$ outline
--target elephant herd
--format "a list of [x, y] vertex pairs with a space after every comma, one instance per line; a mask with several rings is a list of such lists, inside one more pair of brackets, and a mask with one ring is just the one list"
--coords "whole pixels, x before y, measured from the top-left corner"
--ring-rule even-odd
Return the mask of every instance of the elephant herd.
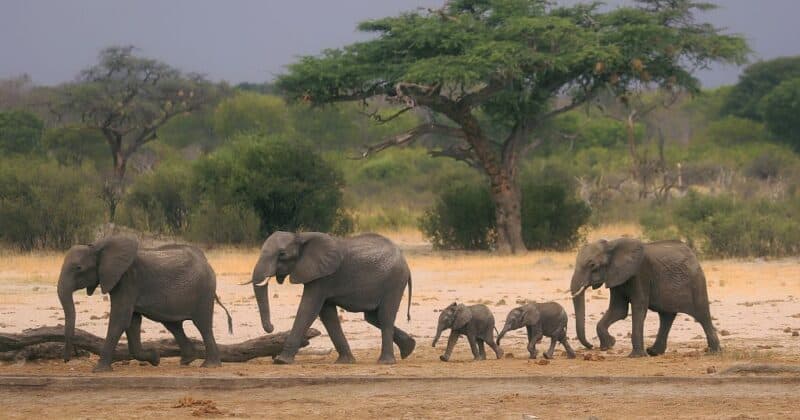
[[[280, 354], [273, 359], [276, 364], [292, 363], [307, 331], [319, 316], [338, 354], [337, 363], [354, 363], [355, 359], [341, 327], [336, 307], [352, 312], [362, 312], [366, 321], [380, 330], [382, 339], [379, 363], [395, 363], [394, 344], [398, 346], [401, 358], [405, 359], [414, 351], [417, 341], [394, 324], [405, 289], [409, 291], [407, 315], [410, 320], [412, 283], [410, 269], [400, 249], [385, 237], [375, 234], [365, 234], [348, 238], [338, 238], [322, 233], [274, 232], [264, 243], [254, 267], [251, 281], [263, 328], [268, 333], [273, 332], [267, 283], [273, 278], [281, 285], [288, 275], [291, 283], [302, 284], [304, 288], [293, 325]], [[111, 370], [112, 355], [121, 336], [125, 332], [131, 357], [155, 365], [159, 364], [159, 353], [142, 349], [140, 334], [142, 316], [165, 325], [180, 347], [181, 364], [189, 364], [196, 358], [195, 349], [183, 331], [183, 321], [191, 320], [200, 332], [206, 349], [205, 367], [220, 366], [220, 357], [212, 330], [214, 302], [225, 308], [216, 295], [216, 275], [201, 250], [190, 245], [169, 245], [150, 249], [140, 248], [137, 240], [121, 236], [113, 236], [89, 245], [74, 245], [66, 254], [56, 289], [65, 314], [64, 360], [68, 361], [74, 353], [75, 305], [72, 298], [73, 291], [84, 288], [90, 296], [98, 286], [110, 296], [111, 307], [106, 338], [95, 372]], [[608, 332], [610, 324], [627, 317], [630, 305], [633, 322], [631, 357], [664, 354], [670, 328], [677, 313], [689, 314], [704, 327], [710, 352], [720, 351], [720, 344], [711, 321], [705, 277], [696, 257], [686, 245], [676, 240], [648, 243], [626, 238], [587, 244], [578, 254], [571, 284], [578, 338], [585, 347], [592, 348], [585, 335], [585, 289], [605, 285], [611, 292], [609, 307], [596, 326], [601, 349], [610, 349], [616, 341]], [[433, 346], [445, 328], [451, 330], [446, 351], [439, 359], [447, 362], [459, 335], [466, 335], [475, 359], [485, 359], [485, 344], [501, 359], [500, 339], [509, 331], [523, 327], [527, 328], [529, 356], [536, 358], [535, 344], [545, 335], [552, 340], [545, 357], [552, 358], [556, 344], [561, 343], [570, 359], [576, 356], [567, 338], [567, 312], [555, 302], [526, 304], [512, 310], [496, 340], [494, 317], [486, 306], [454, 303], [441, 311]], [[645, 350], [643, 342], [643, 324], [648, 309], [658, 312], [661, 326], [654, 344]], [[228, 313], [228, 329], [232, 332], [232, 322]]]

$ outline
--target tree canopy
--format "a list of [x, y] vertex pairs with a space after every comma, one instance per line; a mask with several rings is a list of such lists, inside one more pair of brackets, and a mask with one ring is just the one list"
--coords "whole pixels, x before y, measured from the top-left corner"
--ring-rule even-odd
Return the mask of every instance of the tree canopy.
[[516, 179], [519, 155], [538, 144], [535, 133], [549, 119], [588, 102], [601, 92], [611, 92], [622, 98], [637, 89], [658, 87], [698, 92], [699, 83], [692, 72], [715, 61], [742, 63], [748, 51], [744, 38], [726, 34], [709, 24], [697, 22], [694, 14], [714, 8], [713, 4], [688, 0], [637, 0], [634, 6], [605, 10], [597, 3], [558, 6], [547, 0], [451, 0], [439, 9], [414, 12], [360, 23], [359, 30], [376, 35], [373, 39], [303, 57], [278, 79], [277, 86], [291, 98], [318, 104], [383, 97], [403, 105], [395, 114], [376, 118], [380, 124], [419, 106], [432, 112], [425, 123], [364, 150], [363, 157], [391, 146], [410, 144], [425, 135], [434, 134], [449, 137], [452, 142], [434, 153], [466, 161], [483, 171], [489, 180], [497, 221], [498, 249], [507, 253], [524, 250], [520, 221], [520, 194]]
[[723, 115], [732, 115], [759, 121], [763, 121], [763, 109], [761, 105], [762, 99], [781, 83], [787, 80], [800, 77], [800, 56], [793, 57], [783, 57], [771, 60], [758, 62], [747, 67], [736, 84], [728, 95], [722, 109]]

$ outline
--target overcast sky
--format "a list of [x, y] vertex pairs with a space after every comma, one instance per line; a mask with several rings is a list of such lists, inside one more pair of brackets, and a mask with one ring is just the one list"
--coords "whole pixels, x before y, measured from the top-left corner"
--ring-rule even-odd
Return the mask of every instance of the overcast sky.
[[[0, 0], [0, 79], [28, 73], [37, 84], [54, 84], [73, 79], [80, 70], [96, 62], [98, 51], [105, 46], [132, 44], [139, 48], [142, 55], [160, 59], [183, 70], [203, 73], [214, 80], [261, 82], [270, 80], [299, 55], [315, 54], [323, 49], [342, 46], [365, 37], [354, 29], [358, 21], [395, 14], [420, 7], [439, 7], [444, 0], [232, 0]], [[716, 25], [746, 36], [755, 52], [754, 59], [765, 59], [789, 55], [800, 55], [800, 31], [796, 22], [800, 14], [800, 0], [715, 0], [722, 8], [704, 17]], [[735, 83], [740, 70], [736, 68], [715, 68], [700, 75], [706, 87]], [[613, 5], [631, 0], [608, 0]]]

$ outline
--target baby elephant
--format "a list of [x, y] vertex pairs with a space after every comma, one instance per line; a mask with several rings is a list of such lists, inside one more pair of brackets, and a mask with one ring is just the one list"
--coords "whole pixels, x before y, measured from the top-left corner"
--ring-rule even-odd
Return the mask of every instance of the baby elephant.
[[524, 326], [527, 328], [528, 348], [531, 360], [537, 357], [536, 343], [541, 341], [543, 335], [551, 338], [551, 343], [548, 351], [543, 354], [545, 358], [551, 359], [557, 342], [563, 345], [570, 359], [575, 358], [575, 354], [567, 340], [567, 327], [568, 317], [566, 312], [560, 304], [554, 302], [540, 303], [532, 302], [513, 309], [508, 315], [504, 326], [497, 338], [498, 346], [503, 336], [509, 331], [518, 329]]
[[486, 360], [484, 343], [489, 345], [495, 353], [498, 360], [503, 356], [503, 350], [494, 342], [495, 320], [487, 306], [481, 304], [469, 306], [462, 304], [453, 303], [441, 311], [438, 321], [437, 331], [432, 344], [434, 348], [443, 330], [450, 328], [451, 332], [445, 352], [439, 359], [447, 362], [460, 335], [466, 335], [475, 360]]

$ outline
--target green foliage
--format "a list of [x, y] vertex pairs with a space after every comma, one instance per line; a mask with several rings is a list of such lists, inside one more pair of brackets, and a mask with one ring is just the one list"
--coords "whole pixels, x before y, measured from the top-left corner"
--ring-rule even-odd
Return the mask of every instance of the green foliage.
[[[543, 172], [522, 183], [522, 232], [526, 247], [530, 249], [540, 249], [563, 250], [571, 249], [583, 239], [581, 228], [587, 224], [592, 212], [586, 204], [574, 197], [574, 188], [555, 172], [548, 179]], [[446, 185], [440, 192], [435, 205], [424, 212], [419, 222], [419, 226], [424, 235], [431, 241], [435, 249], [488, 249], [494, 246], [495, 209], [487, 187], [479, 183], [456, 183]]]
[[45, 249], [54, 249], [63, 250], [78, 242], [87, 243], [92, 239], [92, 230], [102, 222], [102, 206], [97, 197], [98, 191], [94, 188], [97, 181], [97, 174], [89, 167], [62, 167], [43, 160], [19, 159], [0, 161], [0, 242], [22, 250]]
[[441, 190], [435, 204], [423, 214], [419, 222], [419, 228], [432, 244], [435, 249], [451, 249], [482, 250], [489, 249], [493, 242], [493, 233], [495, 226], [495, 209], [487, 187], [481, 184], [469, 183], [454, 183], [446, 186]]
[[278, 135], [291, 137], [291, 122], [288, 108], [284, 100], [279, 97], [251, 92], [239, 92], [234, 96], [224, 100], [215, 108], [213, 116], [213, 124], [214, 132], [219, 138], [227, 139], [239, 133], [259, 133], [269, 135]]
[[194, 113], [179, 115], [170, 120], [159, 129], [158, 135], [161, 142], [175, 148], [179, 149], [192, 146], [199, 146], [200, 149], [205, 151], [213, 149], [220, 144], [222, 140], [215, 132], [213, 124], [213, 110], [208, 109], [204, 109]]
[[732, 116], [728, 116], [721, 119], [711, 122], [706, 129], [705, 136], [711, 141], [715, 142], [720, 145], [724, 145], [728, 146], [759, 142], [766, 140], [768, 136], [763, 124], [756, 121]]
[[211, 201], [209, 209], [224, 213], [226, 206], [233, 206], [238, 210], [252, 210], [260, 218], [259, 237], [264, 238], [276, 230], [301, 230], [330, 231], [341, 225], [343, 180], [340, 172], [327, 162], [309, 145], [255, 134], [237, 135], [229, 144], [222, 147], [204, 159], [198, 161], [195, 167], [195, 194]]
[[6, 155], [13, 154], [28, 154], [41, 151], [41, 139], [44, 129], [44, 124], [39, 118], [30, 112], [18, 110], [11, 110], [13, 111], [0, 112], [0, 154]]
[[264, 238], [260, 233], [261, 221], [255, 211], [245, 206], [234, 203], [224, 204], [217, 202], [212, 198], [202, 201], [190, 215], [188, 221], [188, 228], [185, 235], [188, 240], [198, 242], [216, 244], [256, 244]]
[[731, 196], [707, 196], [691, 191], [684, 199], [678, 201], [666, 209], [653, 210], [643, 215], [641, 221], [645, 235], [652, 239], [682, 239], [694, 248], [699, 250], [709, 257], [752, 257], [797, 255], [800, 251], [800, 222], [795, 216], [800, 210], [800, 202], [796, 199], [780, 201], [762, 200], [738, 200]]
[[189, 213], [195, 204], [191, 192], [193, 179], [190, 166], [183, 164], [166, 164], [160, 166], [155, 171], [138, 177], [127, 193], [119, 219], [120, 222], [142, 231], [153, 233], [179, 235], [183, 233], [188, 224]]
[[91, 161], [98, 167], [108, 166], [108, 147], [105, 138], [98, 130], [77, 126], [65, 126], [65, 127], [50, 129], [46, 131], [42, 139], [42, 144], [49, 154], [53, 157], [62, 165], [72, 165], [79, 166], [87, 161]]
[[793, 57], [783, 57], [771, 60], [758, 62], [745, 69], [737, 84], [733, 88], [726, 100], [722, 110], [724, 115], [732, 115], [759, 121], [763, 118], [761, 100], [782, 82], [800, 77], [800, 56]]
[[800, 152], [800, 69], [798, 69], [798, 77], [784, 81], [767, 94], [762, 101], [762, 110], [765, 124], [771, 133], [772, 133], [780, 140], [791, 145]]

